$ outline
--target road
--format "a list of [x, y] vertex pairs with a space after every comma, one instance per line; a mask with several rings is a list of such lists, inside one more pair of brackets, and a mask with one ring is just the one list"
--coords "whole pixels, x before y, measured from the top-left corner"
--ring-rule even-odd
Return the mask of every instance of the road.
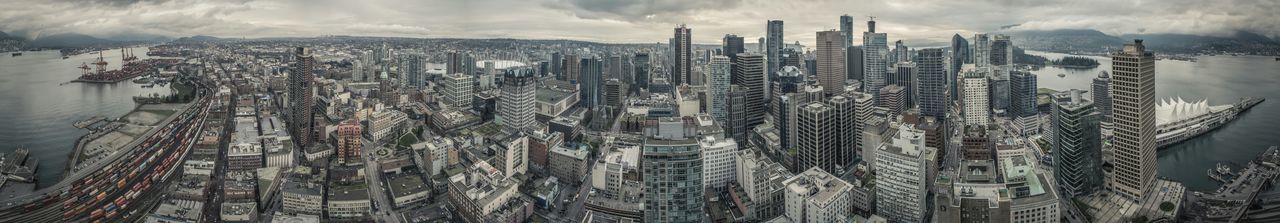
[[369, 197], [373, 200], [372, 205], [376, 207], [371, 216], [378, 222], [384, 222], [399, 223], [399, 214], [394, 210], [394, 205], [388, 198], [386, 191], [383, 187], [384, 183], [382, 177], [377, 160], [376, 149], [382, 146], [382, 142], [372, 142], [366, 138], [362, 138], [362, 150], [363, 156], [362, 158], [365, 162], [365, 175], [368, 185]]

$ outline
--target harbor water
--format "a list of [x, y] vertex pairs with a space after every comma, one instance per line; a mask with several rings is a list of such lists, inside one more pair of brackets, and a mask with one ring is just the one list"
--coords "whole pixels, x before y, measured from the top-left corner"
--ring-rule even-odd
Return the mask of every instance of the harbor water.
[[[1181, 97], [1189, 102], [1207, 98], [1210, 105], [1225, 105], [1235, 103], [1242, 97], [1262, 97], [1268, 100], [1241, 114], [1236, 120], [1216, 130], [1163, 149], [1158, 154], [1158, 168], [1159, 176], [1182, 182], [1188, 189], [1196, 191], [1212, 191], [1220, 185], [1205, 175], [1207, 169], [1214, 168], [1216, 163], [1228, 163], [1238, 167], [1253, 159], [1272, 145], [1280, 145], [1280, 99], [1280, 62], [1271, 57], [1255, 56], [1200, 56], [1196, 62], [1172, 60], [1160, 60], [1156, 62], [1156, 100], [1174, 97]], [[1110, 71], [1110, 58], [1092, 57], [1102, 65], [1093, 69], [1068, 69], [1048, 67], [1032, 72], [1037, 74], [1039, 87], [1057, 90], [1078, 89], [1090, 90], [1092, 80], [1101, 71]], [[1049, 59], [1061, 58], [1066, 54], [1028, 51], [1029, 54], [1044, 56]], [[1066, 74], [1062, 78], [1057, 74]]]
[[[39, 160], [37, 179], [39, 186], [52, 185], [61, 179], [75, 142], [89, 131], [72, 127], [73, 123], [95, 116], [105, 116], [113, 119], [125, 115], [135, 107], [132, 97], [158, 93], [163, 95], [169, 92], [168, 87], [143, 88], [141, 84], [126, 81], [110, 84], [66, 83], [80, 76], [81, 71], [78, 67], [83, 63], [91, 63], [99, 57], [97, 53], [76, 55], [66, 59], [56, 50], [24, 52], [22, 56], [0, 55], [0, 152], [9, 153], [21, 145], [31, 150], [31, 157]], [[118, 69], [122, 63], [119, 49], [103, 51], [104, 59], [109, 62], [108, 69]], [[134, 48], [134, 54], [141, 59], [146, 59], [147, 48]]]

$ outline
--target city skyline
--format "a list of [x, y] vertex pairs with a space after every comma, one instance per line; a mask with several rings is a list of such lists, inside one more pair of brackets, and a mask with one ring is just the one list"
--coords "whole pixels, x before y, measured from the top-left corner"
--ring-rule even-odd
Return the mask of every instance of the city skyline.
[[66, 33], [78, 33], [103, 38], [144, 38], [206, 35], [230, 38], [305, 37], [336, 35], [443, 38], [487, 38], [562, 39], [612, 43], [644, 43], [663, 42], [669, 36], [651, 31], [668, 29], [674, 24], [686, 24], [699, 31], [693, 38], [694, 44], [715, 44], [725, 34], [735, 34], [752, 39], [765, 36], [764, 21], [774, 19], [786, 21], [788, 39], [806, 43], [815, 38], [815, 31], [841, 28], [839, 16], [847, 14], [853, 18], [853, 33], [867, 30], [863, 23], [871, 16], [881, 18], [880, 32], [893, 33], [891, 40], [903, 40], [913, 46], [944, 45], [952, 34], [968, 35], [997, 31], [1008, 25], [1022, 30], [1095, 29], [1111, 35], [1150, 33], [1164, 33], [1221, 36], [1243, 31], [1280, 38], [1280, 18], [1271, 18], [1280, 5], [1263, 1], [1240, 0], [1227, 3], [1195, 1], [1169, 2], [1116, 2], [1096, 0], [1007, 2], [1001, 1], [960, 2], [925, 0], [883, 2], [877, 1], [747, 1], [725, 0], [692, 2], [661, 0], [630, 2], [607, 2], [572, 0], [509, 1], [503, 0], [408, 2], [399, 0], [363, 1], [358, 4], [285, 0], [192, 1], [188, 0], [97, 0], [35, 1], [19, 0], [0, 9], [0, 30], [29, 38]]

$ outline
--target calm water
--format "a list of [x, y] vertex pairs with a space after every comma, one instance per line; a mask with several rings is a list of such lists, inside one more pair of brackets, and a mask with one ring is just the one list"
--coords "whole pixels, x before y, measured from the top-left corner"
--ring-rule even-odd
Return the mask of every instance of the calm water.
[[[39, 159], [38, 181], [41, 187], [55, 183], [61, 178], [71, 151], [77, 139], [88, 132], [71, 126], [75, 122], [97, 115], [117, 118], [127, 113], [135, 107], [132, 96], [148, 95], [154, 93], [168, 94], [167, 87], [143, 88], [138, 84], [127, 81], [114, 84], [92, 84], [74, 83], [59, 85], [79, 77], [80, 71], [77, 67], [83, 62], [91, 62], [97, 58], [97, 54], [82, 54], [63, 60], [57, 50], [56, 51], [24, 52], [24, 56], [12, 57], [7, 53], [0, 56], [0, 152], [10, 152], [21, 145], [31, 150], [33, 158]], [[111, 70], [119, 68], [120, 56], [118, 50], [103, 52]], [[146, 48], [134, 48], [134, 54], [145, 59]]]
[[[1280, 62], [1271, 57], [1251, 56], [1204, 56], [1198, 58], [1198, 62], [1162, 60], [1156, 62], [1156, 91], [1157, 99], [1180, 97], [1188, 101], [1208, 98], [1210, 105], [1234, 104], [1240, 97], [1262, 97], [1269, 99], [1242, 115], [1233, 122], [1211, 132], [1162, 150], [1158, 154], [1159, 176], [1183, 182], [1190, 189], [1200, 191], [1211, 191], [1219, 185], [1207, 177], [1204, 172], [1219, 162], [1245, 164], [1272, 145], [1280, 145], [1280, 98]], [[1075, 88], [1089, 90], [1092, 79], [1101, 71], [1110, 69], [1110, 58], [1095, 57], [1102, 65], [1095, 69], [1077, 70], [1048, 67], [1034, 72], [1038, 75], [1039, 87], [1060, 90]], [[1038, 52], [1028, 52], [1051, 59], [1060, 58], [1065, 54]], [[1067, 74], [1059, 79], [1058, 73]]]

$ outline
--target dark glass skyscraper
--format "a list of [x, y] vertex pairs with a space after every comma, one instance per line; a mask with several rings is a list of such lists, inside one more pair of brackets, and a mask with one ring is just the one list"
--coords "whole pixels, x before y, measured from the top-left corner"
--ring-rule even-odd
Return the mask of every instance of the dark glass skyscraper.
[[1103, 180], [1102, 157], [1099, 120], [1101, 116], [1096, 110], [1095, 104], [1082, 96], [1082, 91], [1074, 89], [1066, 92], [1062, 92], [1052, 95], [1053, 119], [1052, 127], [1054, 132], [1053, 145], [1056, 150], [1055, 154], [1054, 177], [1057, 181], [1059, 190], [1064, 194], [1071, 197], [1085, 195], [1102, 188]]
[[293, 139], [298, 146], [304, 148], [310, 145], [313, 137], [314, 121], [314, 71], [316, 64], [315, 58], [311, 54], [310, 49], [299, 47], [294, 50], [294, 59], [289, 77], [289, 105], [292, 134]]
[[597, 58], [593, 57], [581, 59], [580, 66], [580, 70], [581, 74], [579, 82], [580, 105], [587, 108], [593, 108], [600, 104], [601, 91], [600, 90], [602, 83], [602, 66], [603, 62]]
[[1023, 71], [1012, 71], [1010, 77], [1010, 98], [1009, 113], [1011, 117], [1029, 117], [1037, 115], [1036, 105], [1037, 83], [1037, 78], [1035, 74]]
[[781, 51], [785, 46], [783, 35], [783, 20], [770, 20], [767, 22], [766, 45], [766, 52], [767, 66], [766, 71], [769, 77], [768, 80], [773, 80], [776, 78], [775, 73], [781, 66]]
[[967, 40], [958, 34], [955, 34], [952, 39], [951, 46], [951, 55], [949, 75], [947, 75], [946, 83], [951, 90], [950, 93], [950, 98], [958, 98], [959, 89], [956, 78], [959, 74], [962, 65], [968, 63], [973, 63], [969, 43]]
[[672, 85], [677, 86], [691, 81], [692, 69], [692, 56], [691, 29], [682, 24], [674, 29], [674, 34], [672, 46], [673, 53], [672, 57], [673, 61], [672, 71], [670, 77]]
[[846, 38], [845, 45], [848, 46], [853, 46], [853, 38], [854, 40], [853, 31], [853, 18], [849, 15], [845, 14], [845, 15], [840, 16], [840, 30]]
[[945, 64], [945, 57], [943, 49], [939, 48], [922, 49], [917, 52], [917, 67], [919, 108], [922, 115], [929, 116], [941, 119], [945, 119], [950, 97], [948, 79], [954, 77], [946, 71]]
[[736, 35], [730, 34], [726, 34], [722, 42], [722, 53], [731, 59], [736, 58], [737, 54], [745, 52], [744, 43], [744, 38]]

